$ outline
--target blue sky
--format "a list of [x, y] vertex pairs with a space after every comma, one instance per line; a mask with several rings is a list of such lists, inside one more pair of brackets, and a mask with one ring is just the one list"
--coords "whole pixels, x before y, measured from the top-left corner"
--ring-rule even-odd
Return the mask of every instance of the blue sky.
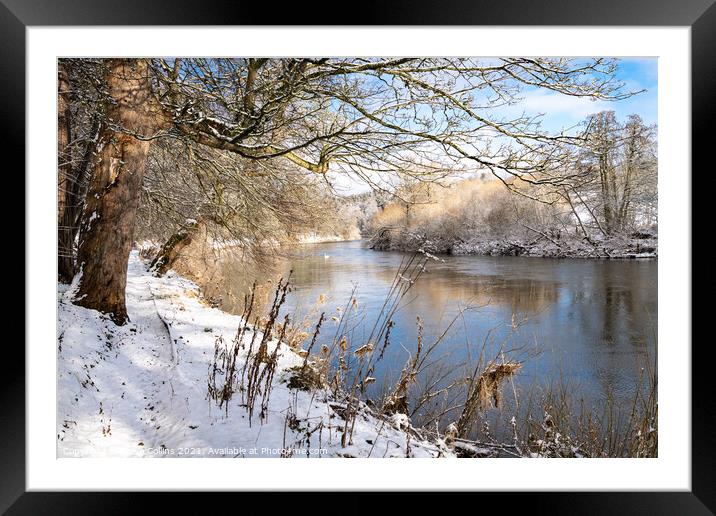
[[587, 115], [604, 110], [614, 110], [618, 119], [623, 120], [630, 114], [639, 114], [646, 124], [657, 124], [658, 77], [657, 58], [623, 58], [619, 62], [616, 78], [625, 83], [624, 91], [632, 91], [647, 90], [643, 93], [618, 101], [594, 101], [584, 98], [570, 97], [541, 89], [522, 93], [524, 100], [512, 109], [533, 114], [544, 113], [541, 126], [550, 131], [557, 131], [571, 127], [583, 120]]
[[657, 112], [658, 86], [658, 73], [657, 58], [631, 58], [621, 60], [617, 77], [627, 84], [627, 88], [636, 90], [643, 89], [648, 91], [628, 99], [611, 103], [618, 115], [623, 115], [635, 113], [640, 115], [646, 123], [653, 124], [658, 122]]

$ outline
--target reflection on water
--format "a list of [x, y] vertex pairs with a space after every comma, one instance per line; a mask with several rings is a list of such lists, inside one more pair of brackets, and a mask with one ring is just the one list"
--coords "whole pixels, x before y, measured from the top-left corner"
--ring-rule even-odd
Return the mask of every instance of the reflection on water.
[[[514, 257], [445, 256], [440, 262], [432, 261], [411, 291], [395, 322], [391, 348], [375, 372], [387, 382], [398, 374], [414, 349], [416, 341], [416, 316], [422, 317], [426, 338], [438, 336], [462, 308], [473, 307], [462, 315], [441, 345], [453, 376], [467, 373], [476, 356], [484, 349], [485, 356], [492, 357], [505, 348], [526, 362], [515, 380], [517, 389], [566, 380], [588, 404], [607, 395], [628, 396], [632, 394], [647, 356], [654, 356], [656, 341], [657, 303], [657, 261], [564, 260]], [[268, 293], [270, 279], [291, 269], [294, 289], [286, 308], [298, 318], [312, 309], [321, 294], [329, 299], [321, 309], [330, 312], [347, 303], [355, 287], [361, 315], [355, 320], [351, 344], [359, 346], [369, 332], [405, 254], [372, 251], [362, 247], [361, 241], [304, 246], [294, 259], [278, 261], [274, 273], [261, 272], [238, 261], [224, 263], [212, 293], [222, 298], [224, 308], [238, 312], [243, 294], [256, 278]]]

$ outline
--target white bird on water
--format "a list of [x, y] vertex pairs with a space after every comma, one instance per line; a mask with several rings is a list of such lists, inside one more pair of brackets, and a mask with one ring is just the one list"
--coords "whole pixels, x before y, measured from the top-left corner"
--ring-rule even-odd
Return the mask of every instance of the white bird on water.
[[324, 259], [326, 259], [330, 258], [330, 256], [326, 254], [324, 254]]

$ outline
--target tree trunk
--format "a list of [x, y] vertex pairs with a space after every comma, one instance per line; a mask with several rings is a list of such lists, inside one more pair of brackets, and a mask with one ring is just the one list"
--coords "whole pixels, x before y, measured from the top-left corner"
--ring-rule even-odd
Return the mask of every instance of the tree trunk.
[[109, 314], [117, 324], [123, 324], [128, 320], [125, 302], [125, 293], [128, 259], [132, 244], [135, 221], [140, 201], [142, 184], [150, 142], [144, 138], [154, 135], [162, 126], [163, 117], [157, 102], [152, 95], [148, 64], [145, 59], [112, 59], [107, 61], [106, 81], [111, 100], [107, 106], [108, 123], [103, 128], [98, 159], [93, 167], [80, 227], [80, 240], [78, 252], [79, 279], [74, 299], [75, 304]]
[[638, 131], [639, 128], [633, 124], [627, 126], [627, 138], [624, 161], [624, 174], [622, 194], [619, 209], [619, 224], [621, 230], [625, 230], [627, 226], [627, 222], [632, 193], [632, 183], [636, 168], [639, 154], [638, 143], [639, 136]]
[[69, 78], [71, 71], [64, 59], [59, 59], [58, 64], [58, 280], [65, 283], [71, 282], [75, 273], [74, 249], [80, 218], [84, 204], [84, 197], [87, 186], [87, 173], [94, 157], [101, 126], [101, 113], [95, 113], [90, 120], [89, 132], [85, 135], [82, 144], [78, 143], [79, 132], [71, 111], [69, 96], [72, 86]]
[[72, 176], [72, 161], [70, 149], [71, 129], [71, 119], [70, 104], [68, 99], [70, 88], [67, 71], [61, 59], [58, 63], [58, 173], [57, 179], [58, 183], [57, 197], [58, 207], [58, 280], [68, 284], [74, 276], [73, 247], [74, 234], [67, 222], [67, 213], [72, 202], [71, 195], [75, 182]]
[[162, 276], [170, 269], [181, 255], [181, 253], [193, 240], [198, 231], [199, 223], [195, 221], [188, 223], [186, 227], [181, 229], [171, 236], [162, 247], [150, 264], [149, 270], [153, 272], [158, 276]]

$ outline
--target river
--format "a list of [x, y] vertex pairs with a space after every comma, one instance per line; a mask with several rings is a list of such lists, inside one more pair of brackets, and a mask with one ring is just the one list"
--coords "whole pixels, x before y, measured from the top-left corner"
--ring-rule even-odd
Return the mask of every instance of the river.
[[[556, 259], [522, 257], [442, 256], [427, 263], [426, 270], [410, 290], [394, 320], [390, 347], [372, 375], [379, 379], [372, 388], [374, 396], [396, 379], [417, 345], [417, 317], [423, 322], [423, 342], [429, 344], [457, 317], [456, 321], [435, 352], [436, 364], [425, 376], [445, 375], [442, 385], [468, 372], [481, 353], [487, 359], [503, 355], [523, 362], [506, 399], [549, 387], [567, 389], [574, 401], [598, 408], [609, 397], [625, 404], [633, 395], [645, 363], [654, 361], [657, 343], [657, 260], [636, 260]], [[292, 291], [285, 306], [297, 322], [307, 315], [314, 322], [320, 310], [337, 317], [350, 299], [354, 288], [358, 306], [350, 342], [353, 348], [363, 344], [380, 309], [405, 253], [368, 250], [361, 241], [303, 245], [292, 259], [281, 262], [282, 273], [292, 268]], [[235, 264], [225, 270], [221, 288], [227, 292], [226, 299], [237, 299], [257, 273]], [[329, 318], [321, 333], [321, 339], [332, 339], [336, 323]], [[315, 304], [321, 295], [326, 301], [318, 308]]]

